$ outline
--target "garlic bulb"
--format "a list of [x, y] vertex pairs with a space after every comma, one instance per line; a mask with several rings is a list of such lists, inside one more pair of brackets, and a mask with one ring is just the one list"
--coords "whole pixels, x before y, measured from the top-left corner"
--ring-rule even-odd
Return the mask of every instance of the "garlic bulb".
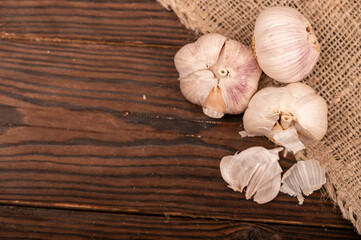
[[246, 132], [241, 132], [241, 136], [265, 136], [295, 153], [304, 148], [303, 143], [308, 143], [311, 141], [320, 141], [325, 134], [327, 129], [327, 105], [324, 99], [315, 93], [313, 89], [305, 84], [301, 83], [292, 83], [284, 87], [268, 87], [259, 91], [253, 96], [243, 117], [243, 122]]
[[282, 178], [282, 185], [280, 191], [288, 194], [292, 196], [297, 196], [300, 205], [302, 205], [304, 200], [302, 193], [307, 196], [311, 194], [314, 191], [320, 189], [322, 185], [326, 183], [325, 170], [320, 165], [318, 161], [313, 159], [303, 161], [299, 161], [294, 165], [287, 171], [285, 173]]
[[311, 72], [318, 59], [320, 51], [320, 45], [308, 20], [299, 12], [295, 9], [288, 7], [271, 7], [261, 12], [256, 21], [253, 42], [254, 51], [259, 65], [266, 74], [278, 81], [287, 83], [299, 81]]
[[229, 187], [236, 191], [242, 192], [245, 187], [247, 187], [246, 194], [246, 199], [250, 199], [254, 195], [254, 201], [260, 204], [266, 203], [274, 199], [278, 194], [280, 187], [282, 170], [278, 162], [279, 158], [278, 153], [284, 149], [282, 148], [277, 148], [272, 150], [268, 150], [262, 147], [253, 147], [231, 156], [227, 156], [222, 158], [220, 165], [221, 174], [223, 178], [229, 185]]
[[250, 99], [257, 89], [261, 71], [253, 55], [252, 50], [238, 42], [233, 40], [227, 40], [227, 38], [219, 34], [214, 33], [201, 36], [196, 42], [185, 45], [176, 54], [174, 60], [177, 71], [179, 72], [180, 88], [186, 99], [195, 104], [202, 106], [205, 114], [216, 119], [222, 117], [225, 113], [236, 114], [242, 113], [246, 108]]

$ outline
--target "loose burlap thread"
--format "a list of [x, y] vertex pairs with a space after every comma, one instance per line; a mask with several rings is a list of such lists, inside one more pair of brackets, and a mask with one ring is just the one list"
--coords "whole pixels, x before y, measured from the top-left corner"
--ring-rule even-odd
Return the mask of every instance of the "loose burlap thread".
[[[157, 0], [163, 6], [174, 11], [186, 27], [202, 34], [213, 32], [221, 33], [229, 38], [237, 40], [246, 45], [250, 46], [256, 19], [262, 9], [273, 6], [289, 6], [297, 9], [309, 20], [321, 45], [321, 52], [319, 60], [313, 71], [303, 82], [314, 88], [316, 92], [326, 99], [329, 111], [328, 118], [329, 127], [326, 135], [321, 142], [311, 144], [307, 146], [307, 158], [317, 158], [326, 170], [327, 176], [327, 183], [325, 187], [330, 197], [339, 207], [344, 217], [352, 222], [360, 235], [361, 233], [361, 139], [360, 135], [361, 117], [361, 81], [360, 77], [361, 57], [361, 46], [360, 42], [361, 34], [361, 1], [357, 0], [316, 0], [312, 1], [300, 0], [263, 0], [257, 1], [235, 0], [222, 1], [218, 0]], [[263, 74], [260, 81], [260, 88], [271, 85], [281, 85]]]

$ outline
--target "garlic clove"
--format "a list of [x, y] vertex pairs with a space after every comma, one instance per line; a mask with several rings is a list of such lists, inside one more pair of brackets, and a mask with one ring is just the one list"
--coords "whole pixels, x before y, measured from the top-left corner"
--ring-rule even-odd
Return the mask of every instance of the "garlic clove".
[[220, 91], [219, 87], [215, 87], [209, 94], [208, 96], [202, 105], [203, 107], [203, 112], [208, 116], [214, 118], [221, 118], [226, 110], [226, 106], [222, 96], [221, 89]]
[[250, 155], [255, 154], [250, 150], [248, 151], [244, 151], [243, 154], [237, 153], [235, 155], [222, 158], [220, 165], [221, 174], [223, 178], [229, 185], [229, 187], [236, 191], [242, 192], [243, 190], [248, 184], [251, 178], [262, 162], [256, 161], [257, 162], [249, 161]]
[[208, 69], [217, 62], [218, 58], [223, 46], [227, 39], [228, 38], [216, 33], [212, 33], [201, 36], [196, 42], [187, 44], [180, 49], [175, 55], [174, 60], [176, 68], [180, 75], [180, 78], [187, 76], [187, 75], [196, 71]]
[[224, 157], [223, 157], [220, 163], [220, 167], [222, 178], [223, 178], [225, 182], [227, 182], [229, 187], [233, 189], [234, 191], [238, 191], [242, 192], [243, 188], [241, 189], [237, 182], [237, 175], [239, 170], [241, 170], [237, 167], [240, 165], [234, 165], [234, 156], [226, 156]]
[[217, 110], [213, 110], [205, 107], [202, 108], [204, 114], [212, 118], [217, 118], [215, 119], [222, 118], [224, 115], [224, 113]]
[[317, 95], [313, 89], [305, 84], [301, 83], [293, 83], [286, 86], [290, 95], [290, 99], [294, 99], [288, 105], [288, 107], [296, 119], [295, 126], [297, 130], [300, 134], [300, 138], [307, 142], [309, 140], [314, 140], [319, 141], [326, 134], [327, 128], [327, 103], [321, 96]]
[[305, 148], [304, 144], [300, 141], [297, 131], [295, 127], [290, 127], [282, 131], [278, 131], [277, 133], [273, 135], [273, 139], [278, 143], [283, 146], [287, 149], [293, 152], [294, 154], [301, 150], [305, 149]]
[[[224, 49], [221, 53], [219, 60], [216, 65], [211, 68], [218, 69], [217, 73], [220, 80], [219, 85], [224, 97], [223, 97], [227, 107], [226, 111], [227, 113], [236, 114], [242, 113], [246, 108], [253, 94], [257, 91], [258, 81], [262, 72], [257, 63], [250, 48], [234, 40], [228, 40], [225, 44]], [[223, 76], [218, 73], [222, 73], [222, 68], [226, 69], [227, 74]]]
[[302, 161], [298, 166], [299, 172], [307, 173], [307, 175], [305, 174], [308, 177], [307, 180], [303, 179], [303, 184], [300, 185], [302, 191], [304, 195], [308, 196], [314, 192], [322, 187], [322, 185], [326, 183], [325, 171], [323, 167], [319, 165], [319, 161], [312, 159], [306, 161]]
[[271, 7], [261, 12], [256, 21], [254, 33], [254, 50], [260, 67], [267, 75], [281, 82], [294, 82], [299, 81], [309, 74], [312, 70], [318, 59], [320, 51], [320, 45], [308, 20], [299, 12], [295, 9], [288, 7]]
[[[269, 190], [270, 193], [276, 192], [279, 192], [280, 186], [281, 185], [274, 185], [273, 181], [277, 181], [277, 177], [281, 178], [281, 174], [282, 170], [278, 162], [279, 161], [275, 161], [270, 163], [268, 163], [264, 162], [257, 170], [250, 181], [247, 187], [246, 195], [246, 199], [250, 199], [252, 196], [266, 185], [267, 185], [272, 182], [271, 186], [275, 189]], [[265, 193], [269, 192], [264, 189], [258, 196], [259, 198], [266, 197], [267, 200], [269, 198], [266, 196], [262, 196], [262, 192]], [[274, 195], [274, 197], [269, 200], [271, 200], [275, 197]]]
[[208, 70], [201, 70], [190, 74], [180, 79], [180, 87], [181, 91], [185, 98], [194, 104], [201, 105], [205, 102], [207, 98], [213, 90], [215, 85], [217, 85], [218, 81], [214, 76], [212, 72]]
[[[252, 147], [232, 156], [227, 156], [222, 159], [220, 165], [221, 174], [223, 178], [233, 190], [242, 192], [245, 187], [247, 187], [246, 194], [246, 198], [250, 199], [253, 195], [259, 203], [265, 203], [272, 200], [276, 196], [279, 191], [281, 174], [282, 170], [280, 167], [278, 162], [279, 158], [278, 153], [284, 149], [282, 148], [277, 148], [272, 150], [268, 150], [262, 147]], [[273, 189], [268, 189], [269, 187]]]
[[301, 136], [307, 139], [318, 141], [321, 140], [326, 133], [328, 124], [327, 119], [327, 105], [325, 101], [322, 97], [318, 96], [314, 96], [312, 99], [302, 106], [298, 106], [298, 110], [294, 113], [297, 119], [297, 123], [295, 125], [296, 129], [299, 131]]
[[259, 91], [252, 97], [246, 110], [243, 117], [243, 124], [245, 129], [248, 134], [256, 136], [265, 136], [271, 139], [273, 135], [272, 130], [279, 118], [280, 112], [280, 104], [284, 99], [285, 91], [279, 88], [273, 87], [267, 87]]
[[282, 178], [282, 185], [280, 191], [288, 194], [292, 196], [296, 196], [298, 200], [300, 205], [302, 205], [304, 200], [302, 193], [307, 196], [311, 194], [312, 192], [321, 188], [326, 182], [325, 172], [324, 168], [320, 165], [318, 161], [314, 159], [304, 161], [300, 161], [295, 164], [287, 171], [285, 173]]
[[289, 95], [290, 94], [292, 98], [297, 99], [297, 103], [302, 97], [303, 104], [306, 98], [306, 100], [308, 99], [305, 97], [312, 97], [315, 93], [315, 91], [309, 86], [303, 83], [297, 82], [296, 83], [288, 84], [285, 88]]
[[259, 188], [254, 196], [254, 201], [258, 203], [259, 204], [263, 204], [268, 202], [274, 199], [278, 194], [280, 189], [281, 179], [281, 175], [279, 174], [275, 176], [275, 178], [270, 181]]

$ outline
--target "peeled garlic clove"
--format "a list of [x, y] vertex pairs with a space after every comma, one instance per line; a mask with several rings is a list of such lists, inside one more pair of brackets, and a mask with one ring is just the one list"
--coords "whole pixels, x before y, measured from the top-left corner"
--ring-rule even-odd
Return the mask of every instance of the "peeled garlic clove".
[[281, 82], [289, 83], [299, 81], [309, 74], [312, 70], [318, 59], [320, 51], [320, 45], [308, 20], [299, 12], [295, 9], [288, 7], [271, 7], [261, 12], [256, 21], [254, 33], [253, 44], [256, 57], [260, 67], [267, 75]]
[[181, 48], [175, 56], [175, 65], [180, 75], [180, 79], [181, 90], [184, 96], [191, 102], [202, 106], [205, 114], [214, 118], [221, 118], [225, 113], [236, 114], [241, 113], [245, 110], [252, 95], [256, 92], [261, 71], [254, 57], [251, 49], [236, 41], [232, 40], [228, 40], [220, 34], [206, 34], [198, 39], [195, 43], [189, 44]]
[[[321, 139], [325, 135], [327, 128], [327, 105], [324, 99], [315, 93], [313, 89], [305, 84], [301, 83], [292, 83], [284, 87], [271, 87], [265, 88], [259, 91], [253, 96], [243, 117], [243, 124], [246, 132], [251, 135], [265, 136], [293, 151], [294, 152], [303, 148], [302, 144]], [[291, 130], [286, 131], [289, 127]], [[242, 135], [247, 136], [244, 133]]]
[[222, 159], [220, 165], [221, 174], [223, 178], [233, 190], [242, 192], [245, 187], [247, 187], [246, 194], [246, 198], [249, 199], [254, 196], [255, 201], [261, 204], [270, 201], [276, 197], [280, 187], [280, 178], [282, 170], [280, 167], [278, 162], [279, 158], [278, 153], [284, 149], [282, 148], [277, 148], [272, 150], [268, 150], [262, 147], [253, 147], [231, 156], [227, 156]]
[[302, 205], [304, 200], [302, 193], [307, 196], [311, 194], [314, 191], [320, 189], [322, 185], [326, 183], [325, 171], [323, 167], [321, 167], [318, 161], [313, 159], [304, 161], [300, 161], [293, 165], [289, 170], [284, 173], [282, 180], [282, 185], [280, 191], [288, 194], [292, 196], [296, 196], [298, 200], [300, 205]]
[[174, 58], [175, 66], [180, 75], [180, 78], [187, 76], [187, 75], [196, 71], [208, 69], [217, 62], [218, 58], [223, 46], [227, 39], [227, 38], [221, 35], [216, 33], [202, 35], [195, 43], [191, 43], [184, 46], [177, 52]]

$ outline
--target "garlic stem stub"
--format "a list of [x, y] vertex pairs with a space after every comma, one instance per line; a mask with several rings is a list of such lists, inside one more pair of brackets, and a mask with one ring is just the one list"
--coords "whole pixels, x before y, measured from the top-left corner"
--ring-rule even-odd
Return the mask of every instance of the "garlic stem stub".
[[320, 96], [316, 94], [312, 88], [303, 83], [291, 83], [284, 87], [268, 87], [259, 91], [253, 96], [243, 117], [243, 124], [246, 132], [241, 132], [241, 136], [265, 136], [295, 153], [305, 148], [304, 144], [306, 144], [312, 141], [320, 141], [326, 133], [327, 129], [327, 105], [325, 100]]
[[305, 77], [311, 72], [317, 61], [320, 53], [320, 45], [317, 39], [309, 21], [299, 12], [296, 9], [288, 7], [271, 7], [261, 12], [256, 21], [253, 40], [253, 46], [258, 63], [261, 69], [270, 77], [281, 82], [287, 83], [299, 81]]
[[228, 39], [220, 34], [214, 33], [201, 36], [196, 42], [185, 45], [176, 53], [174, 60], [176, 68], [179, 73], [180, 88], [182, 93], [186, 99], [194, 104], [201, 105], [205, 114], [214, 118], [221, 118], [225, 113], [234, 114], [242, 113], [246, 108], [250, 99], [257, 89], [261, 71], [254, 57], [251, 49], [237, 41]]
[[274, 199], [278, 195], [280, 187], [282, 170], [278, 162], [279, 158], [279, 152], [283, 150], [283, 148], [278, 148], [270, 150], [258, 146], [256, 147], [252, 147], [245, 150], [232, 156], [227, 156], [223, 157], [220, 163], [220, 167], [222, 178], [227, 182], [229, 187], [236, 191], [242, 192], [246, 187], [246, 199], [250, 199], [253, 197], [254, 201], [260, 204], [266, 203]]

